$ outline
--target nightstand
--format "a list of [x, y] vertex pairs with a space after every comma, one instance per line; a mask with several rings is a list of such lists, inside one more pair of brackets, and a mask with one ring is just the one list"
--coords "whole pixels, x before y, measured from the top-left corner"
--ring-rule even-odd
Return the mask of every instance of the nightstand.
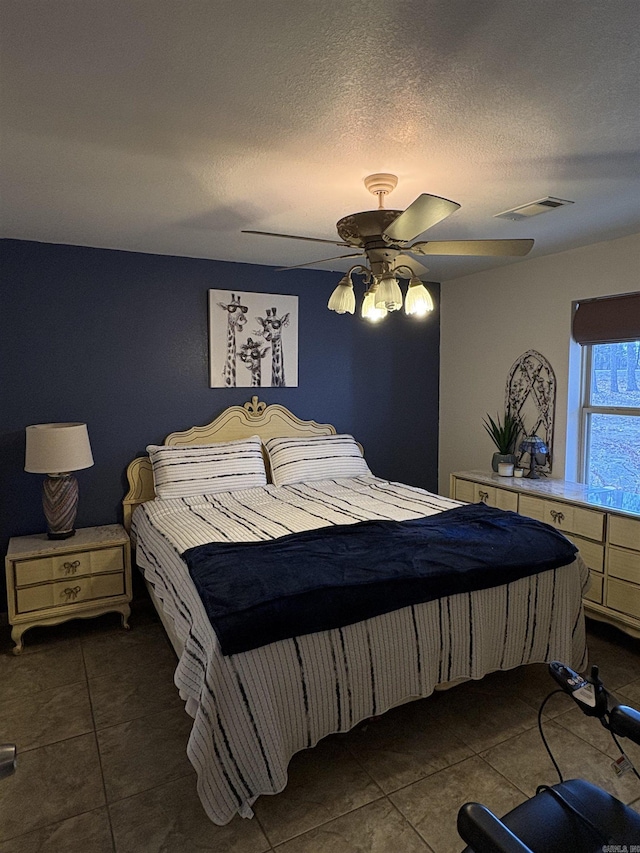
[[12, 638], [15, 643], [14, 654], [19, 654], [23, 648], [22, 636], [26, 630], [37, 625], [52, 625], [74, 618], [88, 618], [112, 611], [121, 612], [123, 628], [128, 628], [131, 595], [131, 563], [129, 538], [123, 527], [116, 524], [76, 530], [76, 535], [64, 540], [51, 540], [44, 534], [10, 538], [6, 560], [6, 575], [9, 621], [12, 626]]

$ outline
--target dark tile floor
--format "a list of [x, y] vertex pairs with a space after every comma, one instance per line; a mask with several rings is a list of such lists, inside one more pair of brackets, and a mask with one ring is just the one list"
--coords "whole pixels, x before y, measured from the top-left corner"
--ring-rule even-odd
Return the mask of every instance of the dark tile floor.
[[[255, 820], [235, 819], [223, 828], [207, 820], [196, 794], [194, 773], [184, 751], [191, 723], [171, 679], [176, 660], [148, 600], [141, 596], [133, 608], [131, 632], [122, 631], [118, 614], [27, 632], [25, 653], [14, 658], [7, 628], [0, 628], [0, 740], [19, 744], [18, 772], [0, 783], [0, 853], [197, 853], [328, 853], [453, 853], [463, 847], [455, 831], [456, 810], [465, 801], [478, 799], [500, 815], [525, 799], [541, 783], [557, 781], [536, 729], [539, 702], [554, 686], [542, 664], [492, 676], [399, 708], [344, 735], [332, 736], [292, 760], [288, 788], [279, 795], [258, 800]], [[640, 802], [640, 781], [630, 773], [617, 779], [610, 765], [618, 753], [609, 735], [595, 722], [583, 716], [567, 697], [561, 696], [548, 703], [545, 730], [564, 775], [585, 777], [634, 805]], [[599, 664], [607, 686], [631, 704], [640, 702], [640, 643], [603, 625], [589, 625], [591, 661]], [[640, 748], [628, 749], [640, 768]]]

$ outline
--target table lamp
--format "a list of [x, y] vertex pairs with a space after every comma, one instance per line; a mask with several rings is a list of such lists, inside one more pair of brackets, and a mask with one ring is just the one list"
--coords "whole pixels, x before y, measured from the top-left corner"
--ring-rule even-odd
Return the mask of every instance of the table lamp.
[[530, 453], [530, 465], [527, 477], [531, 479], [540, 479], [539, 475], [536, 470], [536, 454], [547, 454], [548, 450], [547, 446], [542, 439], [536, 435], [532, 435], [524, 438], [520, 445], [519, 449], [521, 453]]
[[43, 473], [48, 475], [43, 482], [43, 507], [48, 527], [48, 539], [67, 539], [75, 534], [74, 524], [77, 512], [78, 498], [78, 482], [71, 472], [91, 467], [94, 463], [86, 423], [50, 423], [26, 426], [25, 471], [33, 473]]

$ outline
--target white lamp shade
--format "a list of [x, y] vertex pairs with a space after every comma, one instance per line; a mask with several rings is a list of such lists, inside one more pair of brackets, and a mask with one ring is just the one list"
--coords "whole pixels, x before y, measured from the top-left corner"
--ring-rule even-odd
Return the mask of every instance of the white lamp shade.
[[434, 309], [433, 301], [429, 292], [422, 282], [418, 279], [412, 279], [408, 289], [405, 301], [405, 310], [406, 314], [411, 315], [423, 316]]
[[341, 314], [347, 313], [354, 314], [356, 305], [355, 295], [351, 278], [345, 275], [332, 293], [327, 306], [331, 310]]
[[386, 308], [379, 308], [375, 306], [376, 294], [376, 285], [373, 285], [370, 289], [365, 292], [361, 310], [361, 316], [366, 319], [372, 322], [377, 322], [385, 317], [387, 313]]
[[25, 472], [52, 474], [75, 471], [91, 467], [94, 463], [86, 423], [52, 423], [26, 426]]
[[386, 308], [387, 311], [395, 311], [402, 307], [402, 303], [403, 299], [401, 290], [397, 281], [393, 273], [384, 273], [378, 280], [378, 286], [376, 291], [375, 308]]

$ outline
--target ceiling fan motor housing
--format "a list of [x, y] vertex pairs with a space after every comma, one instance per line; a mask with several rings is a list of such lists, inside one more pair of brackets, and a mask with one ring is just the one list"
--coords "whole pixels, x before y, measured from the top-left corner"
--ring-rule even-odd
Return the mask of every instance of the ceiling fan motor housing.
[[383, 239], [382, 235], [386, 228], [404, 211], [383, 209], [351, 214], [339, 220], [336, 226], [339, 235], [343, 241], [351, 246], [364, 249], [371, 265], [372, 270], [375, 275], [380, 275], [388, 270], [389, 266], [400, 252], [400, 248], [389, 244]]
[[342, 240], [352, 246], [363, 247], [374, 238], [382, 245], [389, 245], [383, 240], [382, 235], [389, 226], [404, 211], [383, 209], [354, 213], [344, 217], [337, 222], [336, 226], [338, 233]]

